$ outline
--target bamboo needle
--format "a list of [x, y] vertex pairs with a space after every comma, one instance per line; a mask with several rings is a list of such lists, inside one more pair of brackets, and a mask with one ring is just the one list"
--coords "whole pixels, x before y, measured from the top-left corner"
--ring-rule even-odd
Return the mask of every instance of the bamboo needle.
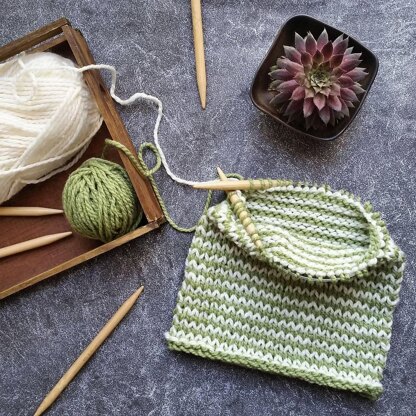
[[129, 311], [143, 291], [144, 287], [142, 286], [137, 290], [126, 300], [112, 317], [105, 325], [87, 347], [76, 360], [44, 399], [33, 416], [39, 416], [49, 408], [56, 399], [87, 362], [95, 352], [102, 344], [116, 327]]
[[[255, 227], [248, 212], [245, 207], [237, 209], [237, 203], [239, 207], [242, 203], [241, 199], [235, 191], [226, 191], [231, 205], [235, 211], [247, 232], [253, 242], [257, 248], [262, 249], [262, 243]], [[217, 171], [221, 181], [228, 181], [227, 177], [221, 169], [217, 166]]]
[[206, 72], [205, 58], [204, 47], [203, 32], [202, 19], [201, 0], [191, 0], [192, 18], [195, 55], [196, 70], [197, 84], [202, 108], [205, 109], [206, 107], [206, 91], [207, 87]]
[[45, 208], [39, 207], [0, 207], [0, 216], [41, 216], [54, 215], [63, 213], [63, 211], [58, 209]]
[[0, 258], [2, 258], [33, 249], [47, 245], [51, 244], [68, 236], [72, 235], [72, 232], [68, 231], [70, 232], [66, 232], [48, 235], [43, 236], [33, 239], [12, 245], [0, 249]]
[[292, 184], [292, 182], [287, 180], [273, 180], [269, 179], [261, 180], [241, 180], [237, 181], [228, 179], [224, 181], [210, 181], [197, 184], [193, 186], [195, 189], [212, 190], [222, 190], [226, 192], [240, 190], [244, 191], [251, 190], [264, 190], [270, 188], [282, 186], [287, 186]]

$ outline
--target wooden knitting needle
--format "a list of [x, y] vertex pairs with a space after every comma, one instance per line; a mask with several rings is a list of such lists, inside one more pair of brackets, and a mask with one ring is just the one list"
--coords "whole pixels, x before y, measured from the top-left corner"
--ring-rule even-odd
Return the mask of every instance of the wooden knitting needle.
[[16, 244], [2, 248], [0, 248], [0, 258], [2, 258], [33, 249], [47, 245], [48, 245], [71, 235], [73, 233], [69, 231], [70, 232], [65, 232], [43, 236]]
[[121, 306], [109, 321], [105, 325], [87, 347], [76, 360], [44, 399], [33, 416], [39, 416], [48, 409], [60, 394], [88, 361], [95, 352], [103, 343], [129, 311], [143, 291], [144, 287], [142, 286], [132, 294]]
[[54, 215], [63, 213], [63, 211], [58, 209], [45, 208], [39, 207], [0, 207], [0, 216], [41, 216]]
[[195, 56], [196, 70], [197, 84], [199, 92], [201, 105], [204, 110], [206, 106], [206, 91], [207, 87], [205, 59], [203, 34], [202, 19], [201, 0], [191, 0], [192, 17], [194, 42]]
[[239, 190], [245, 191], [246, 190], [262, 190], [275, 187], [284, 186], [290, 185], [293, 182], [282, 180], [238, 180], [240, 181], [226, 179], [228, 180], [222, 181], [210, 181], [197, 184], [193, 186], [195, 189], [212, 190], [234, 191]]
[[[253, 242], [257, 248], [262, 249], [262, 243], [255, 227], [247, 210], [245, 209], [238, 212], [239, 218], [250, 237]], [[241, 199], [235, 191], [226, 191], [230, 202], [233, 208], [235, 207], [237, 203], [241, 203]], [[217, 166], [217, 171], [221, 181], [225, 181], [228, 182], [228, 179], [222, 170]]]

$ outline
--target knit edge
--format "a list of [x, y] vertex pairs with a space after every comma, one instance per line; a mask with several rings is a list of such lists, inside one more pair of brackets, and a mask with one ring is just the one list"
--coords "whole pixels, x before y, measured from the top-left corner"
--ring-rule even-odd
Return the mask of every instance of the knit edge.
[[356, 382], [352, 382], [332, 376], [322, 374], [321, 372], [308, 371], [300, 368], [295, 368], [296, 374], [293, 373], [294, 365], [289, 369], [282, 365], [277, 364], [267, 365], [268, 363], [261, 359], [230, 352], [223, 352], [219, 353], [214, 349], [207, 345], [199, 343], [194, 345], [194, 343], [174, 337], [169, 332], [164, 334], [170, 350], [183, 352], [210, 359], [244, 367], [256, 370], [260, 370], [268, 373], [280, 375], [288, 377], [301, 379], [308, 382], [322, 386], [358, 393], [371, 400], [377, 400], [383, 392], [383, 385], [379, 382], [373, 385]]

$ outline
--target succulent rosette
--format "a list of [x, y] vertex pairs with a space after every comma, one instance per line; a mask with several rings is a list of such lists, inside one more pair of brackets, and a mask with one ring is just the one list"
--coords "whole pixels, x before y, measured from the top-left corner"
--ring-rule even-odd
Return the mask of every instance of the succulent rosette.
[[333, 41], [329, 40], [325, 29], [316, 40], [310, 32], [303, 38], [295, 32], [295, 46], [284, 46], [285, 55], [279, 58], [276, 65], [271, 68], [269, 74], [272, 80], [268, 90], [277, 92], [270, 103], [288, 118], [288, 122], [304, 121], [305, 129], [325, 127], [329, 124], [334, 125], [341, 119], [350, 116], [350, 110], [359, 100], [357, 96], [364, 92], [360, 82], [367, 74], [365, 68], [358, 66], [362, 62], [360, 53], [353, 53], [353, 47], [348, 47], [349, 38], [341, 35]]

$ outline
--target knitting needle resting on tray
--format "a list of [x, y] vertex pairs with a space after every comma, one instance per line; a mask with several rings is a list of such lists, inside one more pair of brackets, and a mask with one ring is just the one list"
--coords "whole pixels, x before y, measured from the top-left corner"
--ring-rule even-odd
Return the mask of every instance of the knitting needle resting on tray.
[[0, 259], [6, 257], [19, 253], [33, 249], [48, 245], [55, 242], [72, 235], [72, 232], [68, 231], [70, 232], [66, 232], [48, 235], [43, 236], [33, 239], [12, 245], [0, 249]]
[[61, 214], [64, 212], [59, 209], [55, 209], [39, 207], [0, 207], [0, 216], [45, 216], [52, 215]]
[[[254, 244], [258, 249], [262, 249], [262, 243], [256, 229], [246, 208], [244, 204], [238, 194], [234, 191], [227, 191], [228, 198], [232, 207], [251, 239]], [[221, 180], [227, 182], [228, 180], [226, 176], [222, 170], [217, 166], [217, 171], [219, 176]]]

